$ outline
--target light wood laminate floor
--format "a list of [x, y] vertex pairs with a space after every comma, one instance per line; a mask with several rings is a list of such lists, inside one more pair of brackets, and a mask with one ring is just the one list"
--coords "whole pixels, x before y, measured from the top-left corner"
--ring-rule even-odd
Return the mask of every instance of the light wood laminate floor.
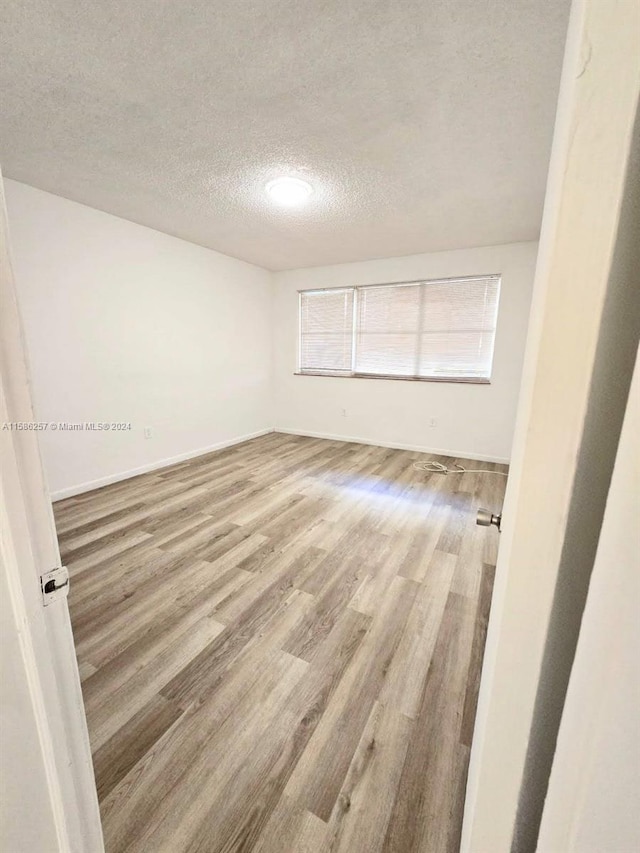
[[[413, 470], [413, 461], [430, 457], [411, 452], [275, 433], [54, 504], [63, 558], [71, 571], [70, 605], [108, 853], [225, 853], [255, 851], [262, 853], [392, 853], [458, 851], [464, 791], [498, 540], [498, 531], [474, 526], [479, 505], [498, 511], [507, 478], [481, 474], [446, 476]], [[472, 468], [506, 470], [493, 464], [472, 463]]]

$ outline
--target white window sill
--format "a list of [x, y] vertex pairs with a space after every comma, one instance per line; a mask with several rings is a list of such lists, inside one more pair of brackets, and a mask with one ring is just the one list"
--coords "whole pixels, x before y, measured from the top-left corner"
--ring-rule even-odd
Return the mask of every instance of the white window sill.
[[381, 375], [367, 374], [357, 374], [305, 371], [295, 371], [294, 375], [303, 376], [360, 379], [370, 379], [400, 381], [419, 382], [454, 383], [465, 384], [476, 384], [487, 385], [491, 384], [491, 380], [486, 378], [476, 377], [420, 377]]

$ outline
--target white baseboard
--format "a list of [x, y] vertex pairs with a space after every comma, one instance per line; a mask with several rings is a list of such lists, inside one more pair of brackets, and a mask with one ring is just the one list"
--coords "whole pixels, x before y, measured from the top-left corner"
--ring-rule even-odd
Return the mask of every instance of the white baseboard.
[[110, 475], [91, 481], [64, 488], [51, 493], [50, 497], [53, 502], [77, 495], [142, 474], [165, 467], [218, 450], [228, 447], [274, 432], [273, 428], [269, 428], [221, 442], [202, 448], [152, 462], [136, 468]]
[[278, 427], [262, 430], [177, 455], [152, 462], [145, 465], [58, 490], [50, 494], [52, 502], [71, 497], [165, 467], [274, 432], [353, 443], [379, 446], [445, 456], [505, 464], [509, 464], [509, 459], [464, 451], [405, 444], [397, 442], [388, 442], [358, 437], [333, 434], [312, 432], [304, 430]]
[[305, 430], [276, 427], [273, 432], [355, 443], [426, 453], [433, 455], [445, 456], [504, 464], [508, 465], [511, 461], [507, 458], [492, 456], [473, 452], [406, 444], [395, 442], [389, 442], [358, 437], [324, 433], [310, 432]]

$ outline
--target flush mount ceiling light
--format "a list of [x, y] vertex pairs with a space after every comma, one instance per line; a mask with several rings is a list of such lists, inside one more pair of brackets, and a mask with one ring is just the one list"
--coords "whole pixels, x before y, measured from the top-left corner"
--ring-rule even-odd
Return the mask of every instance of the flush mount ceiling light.
[[302, 205], [309, 197], [313, 193], [313, 189], [311, 185], [305, 181], [298, 178], [290, 177], [282, 177], [269, 181], [266, 185], [265, 189], [273, 201], [280, 206], [285, 207], [296, 207]]

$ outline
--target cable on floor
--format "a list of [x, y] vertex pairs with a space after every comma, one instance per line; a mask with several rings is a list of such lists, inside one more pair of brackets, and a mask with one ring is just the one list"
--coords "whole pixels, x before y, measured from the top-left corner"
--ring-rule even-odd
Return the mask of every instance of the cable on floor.
[[482, 474], [495, 474], [506, 477], [508, 474], [504, 472], [481, 469], [467, 469], [460, 465], [455, 464], [456, 470], [449, 468], [445, 465], [434, 460], [420, 462], [414, 462], [412, 467], [416, 470], [425, 471], [432, 473], [451, 474], [477, 473]]

